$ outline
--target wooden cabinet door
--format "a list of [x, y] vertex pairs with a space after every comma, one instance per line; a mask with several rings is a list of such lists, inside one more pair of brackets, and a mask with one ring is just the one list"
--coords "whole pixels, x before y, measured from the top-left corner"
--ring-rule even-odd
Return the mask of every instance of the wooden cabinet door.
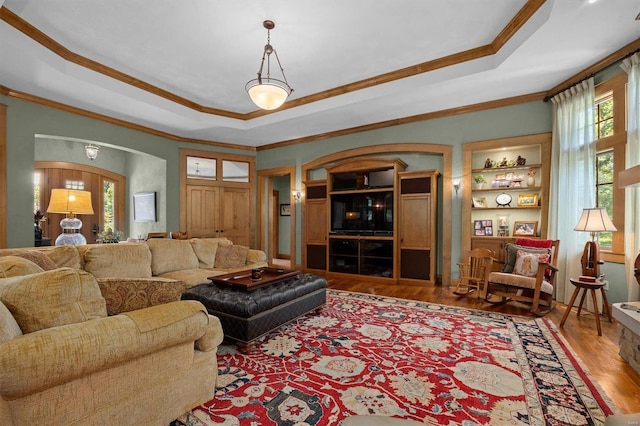
[[400, 179], [400, 194], [398, 198], [399, 208], [398, 222], [399, 242], [399, 268], [400, 278], [423, 280], [429, 282], [435, 282], [436, 265], [435, 261], [436, 243], [436, 211], [437, 183], [438, 171], [404, 172], [399, 173]]
[[232, 188], [226, 187], [221, 190], [219, 207], [220, 223], [219, 236], [228, 238], [236, 245], [251, 246], [251, 225], [250, 190], [246, 188]]
[[218, 209], [220, 188], [206, 186], [188, 185], [186, 193], [187, 199], [187, 231], [190, 237], [213, 237], [218, 235], [220, 229]]
[[306, 211], [305, 226], [307, 239], [307, 243], [312, 244], [326, 244], [327, 238], [327, 203], [326, 199], [315, 199], [311, 200], [308, 200], [306, 204]]
[[513, 238], [487, 237], [471, 237], [471, 249], [484, 248], [492, 250], [495, 254], [495, 258], [501, 261], [505, 261], [505, 245], [516, 240]]
[[401, 196], [401, 214], [399, 219], [400, 239], [401, 248], [417, 248], [426, 249], [431, 247], [431, 230], [432, 226], [431, 207], [431, 194], [412, 194]]

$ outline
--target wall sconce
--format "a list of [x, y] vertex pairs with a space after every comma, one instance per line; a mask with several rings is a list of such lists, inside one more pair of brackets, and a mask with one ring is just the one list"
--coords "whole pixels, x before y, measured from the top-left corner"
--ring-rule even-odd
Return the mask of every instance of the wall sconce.
[[87, 157], [92, 161], [96, 159], [98, 155], [100, 149], [98, 146], [91, 144], [85, 146], [85, 152]]
[[301, 191], [297, 190], [295, 190], [291, 192], [296, 202], [299, 202], [301, 199], [302, 195]]
[[452, 178], [452, 184], [455, 191], [457, 197], [461, 184], [461, 179], [457, 177], [456, 178]]

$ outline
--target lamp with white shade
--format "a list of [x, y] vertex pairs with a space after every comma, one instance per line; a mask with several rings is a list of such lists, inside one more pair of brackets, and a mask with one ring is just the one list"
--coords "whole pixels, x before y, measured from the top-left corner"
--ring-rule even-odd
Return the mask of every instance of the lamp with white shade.
[[87, 243], [86, 238], [81, 234], [82, 221], [75, 216], [80, 214], [89, 215], [94, 215], [91, 199], [91, 192], [78, 190], [59, 188], [61, 189], [52, 189], [49, 205], [47, 211], [49, 213], [65, 214], [65, 218], [60, 221], [62, 232], [57, 238], [55, 242], [55, 246], [68, 245], [81, 245]]
[[600, 277], [599, 268], [600, 261], [599, 258], [599, 247], [595, 237], [598, 232], [606, 232], [618, 231], [610, 219], [605, 209], [600, 206], [595, 208], [584, 208], [578, 223], [574, 229], [575, 231], [590, 232], [592, 239], [585, 244], [581, 261], [582, 263], [582, 275], [596, 277]]

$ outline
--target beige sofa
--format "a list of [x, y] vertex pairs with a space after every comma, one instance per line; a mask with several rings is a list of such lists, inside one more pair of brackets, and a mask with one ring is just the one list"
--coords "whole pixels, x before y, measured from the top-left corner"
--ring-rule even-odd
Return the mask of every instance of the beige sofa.
[[108, 314], [139, 309], [151, 301], [167, 301], [167, 292], [180, 294], [184, 289], [210, 282], [208, 277], [227, 273], [237, 272], [259, 267], [267, 266], [266, 254], [262, 251], [234, 244], [226, 238], [193, 238], [188, 240], [164, 239], [153, 239], [140, 243], [104, 244], [93, 244], [76, 246], [0, 249], [0, 257], [19, 254], [23, 256], [29, 253], [42, 252], [58, 267], [68, 267], [87, 271], [96, 278], [107, 304]]
[[[164, 302], [181, 294], [172, 287], [165, 288], [174, 294], [163, 298], [157, 290], [155, 299], [144, 296], [149, 307], [108, 316], [106, 303], [94, 276], [78, 268], [58, 267], [53, 260], [60, 262], [76, 260], [77, 249], [60, 248], [50, 250], [51, 257], [33, 251], [0, 257], [0, 291], [0, 425], [93, 425], [116, 424], [165, 425], [186, 411], [214, 397], [217, 374], [216, 349], [224, 337], [218, 319], [209, 315], [199, 302], [189, 301]], [[47, 271], [42, 266], [53, 266]]]

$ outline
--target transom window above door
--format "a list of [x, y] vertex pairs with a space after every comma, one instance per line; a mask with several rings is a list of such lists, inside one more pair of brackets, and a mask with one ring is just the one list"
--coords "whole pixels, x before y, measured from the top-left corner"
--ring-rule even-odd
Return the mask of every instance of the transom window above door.
[[217, 180], [217, 159], [199, 157], [187, 156], [187, 178], [194, 179]]

